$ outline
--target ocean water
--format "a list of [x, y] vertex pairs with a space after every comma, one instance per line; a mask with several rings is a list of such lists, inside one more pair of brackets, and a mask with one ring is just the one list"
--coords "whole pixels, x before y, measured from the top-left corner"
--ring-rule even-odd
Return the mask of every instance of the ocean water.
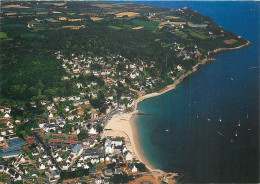
[[[143, 112], [156, 114], [154, 116], [139, 116], [137, 121], [141, 140], [145, 154], [150, 162], [154, 165], [166, 171], [179, 171], [183, 176], [181, 182], [204, 183], [237, 182], [242, 183], [249, 182], [260, 183], [259, 169], [259, 58], [259, 43], [260, 39], [259, 34], [259, 10], [260, 2], [134, 2], [160, 7], [175, 8], [188, 7], [212, 18], [225, 29], [229, 30], [249, 40], [253, 45], [247, 48], [233, 51], [223, 52], [215, 55], [216, 60], [200, 67], [198, 71], [187, 77], [175, 90], [154, 98], [148, 99], [139, 104], [138, 109]], [[258, 67], [257, 69], [247, 69], [251, 67]]]

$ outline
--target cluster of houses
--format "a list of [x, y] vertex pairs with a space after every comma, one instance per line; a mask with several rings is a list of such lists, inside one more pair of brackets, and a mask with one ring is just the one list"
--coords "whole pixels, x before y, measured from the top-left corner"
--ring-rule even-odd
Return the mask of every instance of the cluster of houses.
[[[66, 100], [73, 101], [82, 99], [76, 96], [67, 98], [59, 97], [55, 97], [53, 101], [45, 100], [39, 100], [45, 112], [47, 119], [40, 117], [39, 128], [34, 131], [41, 131], [44, 136], [44, 140], [47, 145], [51, 146], [51, 155], [49, 155], [42, 144], [37, 141], [35, 137], [26, 137], [25, 142], [21, 139], [16, 137], [12, 134], [3, 133], [11, 129], [14, 131], [15, 126], [20, 123], [30, 121], [26, 118], [15, 123], [11, 116], [11, 107], [1, 107], [1, 118], [3, 127], [1, 133], [1, 147], [4, 153], [1, 153], [1, 158], [7, 159], [14, 158], [10, 166], [1, 166], [0, 171], [8, 174], [16, 180], [21, 180], [28, 177], [33, 178], [41, 177], [41, 173], [45, 173], [45, 177], [46, 181], [55, 183], [59, 180], [61, 171], [74, 171], [79, 168], [85, 169], [89, 169], [92, 175], [103, 176], [107, 179], [115, 174], [130, 173], [132, 174], [137, 172], [137, 169], [133, 163], [134, 157], [132, 153], [128, 151], [123, 140], [119, 138], [108, 138], [102, 145], [98, 140], [99, 133], [97, 131], [96, 127], [98, 123], [95, 121], [80, 121], [72, 122], [73, 127], [69, 135], [63, 132], [64, 127], [68, 122], [68, 115], [64, 118], [59, 115], [59, 110], [57, 104]], [[78, 141], [78, 136], [82, 129], [87, 130], [89, 137], [82, 141]], [[106, 168], [106, 164], [115, 163], [116, 167], [112, 169], [110, 168]], [[105, 178], [96, 178], [96, 183], [103, 182], [104, 184]], [[122, 95], [122, 98], [125, 98], [131, 101], [132, 97], [131, 95]], [[23, 148], [31, 152], [31, 157], [30, 159], [28, 153], [23, 153]], [[98, 165], [103, 165], [103, 170], [98, 170], [95, 166]], [[32, 108], [37, 108], [36, 102], [31, 102]], [[113, 99], [112, 95], [106, 98], [111, 102]], [[68, 109], [68, 113], [70, 111], [70, 107], [65, 106], [64, 110]], [[127, 163], [126, 166], [120, 166], [119, 163]], [[34, 144], [38, 146], [30, 148], [30, 146]], [[24, 108], [23, 106], [19, 106], [20, 110]]]
[[[42, 173], [44, 172], [50, 182], [57, 182], [60, 177], [60, 172], [53, 162], [51, 156], [47, 154], [46, 150], [45, 149], [41, 144], [37, 142], [37, 144], [36, 148], [31, 149], [33, 158], [32, 160], [35, 161], [35, 167], [36, 167], [38, 172]], [[33, 143], [31, 142], [35, 143], [34, 139], [32, 138], [30, 138], [30, 142], [28, 139], [28, 142]]]
[[[101, 57], [85, 57], [82, 55], [79, 57], [73, 57], [71, 61], [64, 58], [60, 52], [56, 52], [57, 59], [62, 59], [64, 63], [63, 67], [69, 75], [63, 77], [64, 80], [68, 80], [71, 78], [78, 77], [81, 75], [93, 75], [97, 77], [101, 77], [104, 81], [109, 90], [113, 85], [118, 87], [118, 81], [125, 86], [127, 86], [125, 79], [126, 77], [133, 80], [137, 78], [141, 73], [138, 71], [143, 71], [143, 66], [139, 67], [134, 63], [132, 63], [127, 59], [120, 55], [116, 55], [105, 57], [107, 58]], [[81, 92], [81, 97], [79, 96], [74, 97], [69, 97], [69, 100], [74, 100], [74, 106], [84, 104], [89, 107], [90, 103], [89, 100], [85, 98], [81, 99], [82, 97], [87, 95], [90, 98], [97, 98], [98, 94], [99, 88], [97, 81], [87, 81], [85, 85], [80, 82], [77, 82], [76, 85], [79, 89], [86, 89], [86, 88], [90, 89], [88, 93]], [[111, 94], [105, 94], [106, 101], [107, 107], [106, 113], [108, 113], [113, 109], [118, 108], [123, 109], [132, 107], [134, 99], [132, 95], [126, 97], [129, 101], [127, 104], [119, 103], [115, 97], [112, 92]], [[124, 66], [125, 70], [121, 71], [117, 71], [117, 66], [119, 63]], [[97, 64], [102, 68], [98, 69], [95, 69], [91, 66], [96, 64]], [[121, 96], [121, 100], [125, 98], [125, 96]], [[96, 117], [92, 113], [91, 117]], [[65, 111], [69, 111], [68, 107]], [[71, 55], [74, 56], [74, 54]]]
[[[90, 169], [91, 174], [100, 174], [105, 177], [108, 177], [114, 174], [122, 174], [124, 170], [128, 173], [134, 173], [138, 172], [137, 168], [136, 167], [134, 163], [133, 165], [133, 156], [127, 149], [124, 141], [120, 138], [118, 138], [108, 137], [105, 142], [100, 148], [96, 149], [85, 149], [78, 145], [78, 149], [77, 154], [78, 159], [76, 159], [74, 163], [73, 159], [74, 158], [70, 156], [69, 158], [72, 163], [71, 168], [72, 172], [78, 168]], [[111, 163], [115, 163], [116, 167], [112, 169], [110, 168], [106, 168], [106, 165]], [[101, 170], [96, 170], [93, 166], [95, 165], [103, 165], [103, 169]], [[120, 167], [119, 165], [123, 163], [125, 163], [124, 167]]]
[[[94, 57], [81, 55], [76, 57], [73, 53], [72, 55], [72, 59], [65, 58], [60, 51], [55, 53], [58, 60], [62, 60], [63, 64], [62, 66], [69, 75], [63, 76], [63, 80], [69, 80], [72, 78], [78, 78], [82, 75], [93, 75], [96, 77], [101, 77], [105, 84], [109, 92], [113, 85], [114, 86], [117, 87], [119, 82], [128, 90], [127, 94], [131, 94], [133, 95], [127, 96], [128, 104], [120, 103], [120, 100], [115, 98], [115, 92], [112, 92], [105, 95], [106, 99], [106, 103], [108, 107], [106, 113], [110, 112], [113, 108], [119, 108], [122, 110], [133, 107], [134, 103], [134, 96], [130, 90], [128, 89], [131, 88], [144, 92], [148, 89], [152, 89], [159, 80], [153, 76], [146, 76], [144, 81], [143, 79], [146, 68], [151, 67], [151, 68], [155, 67], [153, 62], [150, 67], [144, 62], [140, 60], [133, 62], [126, 58], [122, 56], [117, 54], [109, 56], [103, 57]], [[86, 81], [84, 85], [81, 81], [76, 83], [77, 87], [83, 91], [82, 94], [86, 95], [90, 98], [97, 98], [98, 91], [102, 88], [96, 81]], [[85, 100], [80, 102], [89, 105], [89, 101]], [[87, 95], [84, 93], [84, 89], [88, 89]], [[125, 98], [125, 96], [121, 96], [121, 100]], [[96, 67], [97, 64], [100, 67]]]
[[20, 153], [18, 156], [14, 155], [13, 155], [8, 158], [15, 158], [11, 161], [13, 162], [8, 163], [8, 165], [0, 165], [0, 173], [5, 173], [12, 177], [14, 180], [14, 181], [27, 179], [30, 178], [30, 180], [37, 179], [38, 175], [37, 174], [37, 169], [34, 169], [32, 165], [33, 164], [33, 160], [30, 160], [28, 156], [27, 157], [24, 153]]
[[0, 172], [5, 173], [11, 176], [14, 180], [14, 181], [18, 181], [23, 179], [22, 178], [20, 174], [16, 171], [13, 169], [6, 166], [0, 165]]
[[[11, 116], [11, 108], [7, 106], [1, 106], [0, 109], [0, 118], [1, 122], [0, 135], [0, 148], [6, 148], [8, 146], [7, 143], [6, 138], [8, 138], [10, 136], [14, 135], [14, 131], [15, 125], [14, 127], [14, 122]], [[15, 123], [20, 123], [20, 120], [16, 120]]]

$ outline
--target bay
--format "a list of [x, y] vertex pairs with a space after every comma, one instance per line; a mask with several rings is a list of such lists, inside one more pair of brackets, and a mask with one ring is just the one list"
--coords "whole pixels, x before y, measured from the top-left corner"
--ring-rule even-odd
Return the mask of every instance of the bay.
[[[143, 146], [144, 151], [149, 161], [154, 165], [166, 171], [180, 171], [184, 176], [181, 181], [198, 183], [207, 182], [259, 182], [259, 157], [258, 153], [259, 139], [259, 2], [152, 2], [135, 2], [159, 7], [176, 8], [187, 7], [209, 16], [224, 28], [244, 37], [254, 44], [250, 47], [233, 51], [219, 53], [215, 55], [216, 61], [207, 64], [199, 68], [199, 70], [189, 76], [174, 90], [157, 97], [145, 100], [138, 105], [138, 109], [143, 112], [156, 114], [153, 116], [139, 116], [137, 122], [140, 135], [140, 140]], [[257, 69], [247, 69], [252, 67], [258, 67]]]

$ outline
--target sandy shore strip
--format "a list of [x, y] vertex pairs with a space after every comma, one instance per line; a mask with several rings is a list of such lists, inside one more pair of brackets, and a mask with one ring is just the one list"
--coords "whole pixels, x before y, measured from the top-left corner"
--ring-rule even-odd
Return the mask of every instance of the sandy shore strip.
[[104, 136], [120, 137], [124, 137], [126, 142], [127, 149], [135, 156], [133, 157], [137, 159], [141, 162], [146, 165], [146, 166], [150, 171], [157, 170], [147, 159], [143, 151], [143, 150], [139, 137], [139, 133], [136, 120], [138, 111], [134, 111], [130, 113], [121, 113], [113, 116], [104, 129], [105, 129]]

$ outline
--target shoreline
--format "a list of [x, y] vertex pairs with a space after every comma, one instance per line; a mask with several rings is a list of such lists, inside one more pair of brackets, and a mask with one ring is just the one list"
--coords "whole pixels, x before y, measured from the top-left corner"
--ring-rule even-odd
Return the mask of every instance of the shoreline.
[[[138, 160], [144, 164], [151, 171], [156, 171], [162, 174], [167, 173], [166, 171], [163, 171], [156, 167], [150, 163], [143, 150], [143, 147], [141, 143], [138, 127], [137, 122], [138, 114], [138, 104], [144, 100], [161, 95], [175, 89], [177, 85], [181, 83], [185, 78], [194, 72], [197, 71], [199, 66], [205, 64], [209, 61], [213, 61], [216, 59], [212, 58], [206, 58], [202, 60], [197, 64], [198, 65], [193, 66], [191, 71], [189, 71], [176, 80], [175, 80], [173, 84], [169, 85], [162, 89], [158, 92], [155, 92], [141, 96], [134, 101], [134, 109], [133, 111], [129, 113], [125, 113], [126, 116], [129, 115], [128, 119], [126, 121], [126, 125], [121, 122], [114, 126], [108, 126], [114, 123], [111, 119], [108, 123], [105, 128], [109, 129], [109, 127], [113, 131], [120, 131], [125, 133], [126, 137], [128, 137], [130, 145], [126, 147], [132, 149], [132, 153], [136, 156]], [[222, 51], [235, 50], [247, 47], [251, 45], [251, 42], [247, 41], [247, 43], [243, 45], [237, 47], [231, 48], [220, 48], [216, 49], [213, 51], [209, 52], [209, 54], [215, 54]]]
[[[136, 99], [134, 103], [134, 110], [137, 110], [138, 106], [139, 103], [146, 99], [148, 99], [154, 97], [159, 96], [171, 90], [174, 90], [178, 84], [180, 84], [184, 78], [185, 78], [197, 70], [200, 65], [204, 65], [205, 64], [209, 61], [213, 61], [216, 59], [212, 58], [205, 58], [207, 59], [203, 59], [201, 62], [194, 66], [193, 67], [191, 71], [189, 71], [181, 76], [181, 77], [176, 80], [175, 80], [173, 84], [169, 85], [164, 88], [160, 90], [162, 92], [155, 92], [148, 94], [147, 94]], [[232, 50], [236, 50], [248, 47], [253, 44], [249, 41], [247, 41], [247, 43], [243, 45], [237, 47], [231, 48], [221, 48], [215, 49], [214, 51], [210, 51], [207, 53], [212, 54], [216, 54], [220, 52]]]
[[136, 138], [133, 141], [135, 145], [136, 152], [135, 153], [138, 158], [138, 160], [144, 164], [150, 171], [155, 170], [159, 170], [155, 166], [150, 163], [145, 154], [143, 150], [142, 144], [141, 143], [140, 136], [138, 128], [137, 121], [138, 114], [136, 113], [132, 115], [130, 121], [132, 131], [133, 135]]
[[220, 48], [213, 50], [215, 51], [210, 51], [207, 53], [212, 54], [213, 54], [225, 51], [236, 50], [243, 48], [249, 47], [249, 46], [253, 44], [249, 41], [248, 40], [246, 44], [231, 48]]

